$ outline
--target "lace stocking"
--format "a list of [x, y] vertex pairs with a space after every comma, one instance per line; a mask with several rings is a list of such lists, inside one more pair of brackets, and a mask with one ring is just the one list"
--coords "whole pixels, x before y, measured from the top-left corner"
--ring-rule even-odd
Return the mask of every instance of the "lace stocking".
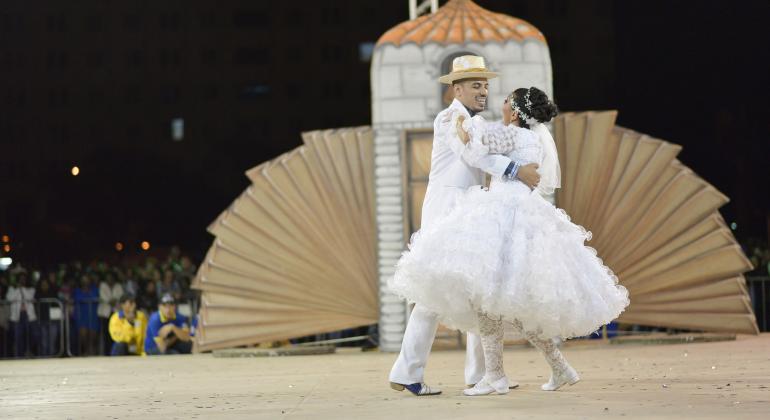
[[503, 365], [503, 338], [504, 332], [502, 318], [493, 319], [486, 314], [479, 311], [478, 316], [481, 342], [483, 350], [485, 362], [485, 379], [489, 382], [495, 381], [505, 376]]
[[544, 339], [532, 332], [523, 331], [522, 324], [518, 321], [514, 321], [513, 324], [515, 330], [522, 335], [536, 348], [543, 354], [547, 362], [550, 366], [555, 377], [563, 377], [567, 371], [572, 369], [560, 351], [553, 339]]

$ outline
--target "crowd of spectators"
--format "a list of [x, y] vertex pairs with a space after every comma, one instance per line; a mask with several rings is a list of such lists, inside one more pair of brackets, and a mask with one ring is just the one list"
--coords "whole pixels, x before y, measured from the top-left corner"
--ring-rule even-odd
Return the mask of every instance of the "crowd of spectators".
[[[149, 338], [151, 350], [156, 350], [160, 341], [161, 352], [189, 352], [188, 347], [191, 323], [187, 317], [179, 312], [180, 302], [189, 310], [197, 298], [197, 293], [189, 288], [197, 270], [191, 259], [180, 252], [179, 248], [173, 246], [165, 259], [149, 258], [133, 264], [110, 264], [98, 260], [87, 264], [76, 261], [51, 268], [31, 268], [15, 265], [0, 273], [0, 358], [50, 356], [68, 353], [62, 343], [69, 346], [69, 353], [76, 355], [144, 354], [148, 329], [157, 327]], [[164, 327], [169, 324], [175, 327]]]

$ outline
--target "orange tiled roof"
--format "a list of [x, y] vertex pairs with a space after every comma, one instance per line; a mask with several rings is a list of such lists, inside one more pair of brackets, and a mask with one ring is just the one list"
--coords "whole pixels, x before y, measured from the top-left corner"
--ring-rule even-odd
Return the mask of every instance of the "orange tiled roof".
[[545, 42], [545, 37], [537, 28], [523, 20], [503, 14], [491, 12], [477, 5], [472, 0], [450, 0], [435, 13], [421, 16], [416, 19], [404, 22], [387, 31], [378, 41], [376, 45], [393, 44], [397, 46], [409, 43], [414, 43], [419, 45], [433, 42], [441, 44], [457, 44], [475, 42], [483, 43], [488, 42], [500, 42], [511, 40], [522, 41], [526, 39], [535, 39]]

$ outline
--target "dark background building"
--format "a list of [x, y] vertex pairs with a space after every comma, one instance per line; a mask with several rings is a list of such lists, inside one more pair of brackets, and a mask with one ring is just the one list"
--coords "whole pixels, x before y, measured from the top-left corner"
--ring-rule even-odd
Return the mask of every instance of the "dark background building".
[[[371, 46], [384, 31], [408, 18], [407, 1], [288, 1], [114, 0], [40, 1], [4, 0], [0, 5], [0, 233], [10, 235], [13, 258], [39, 265], [63, 260], [114, 257], [138, 252], [143, 239], [157, 245], [177, 244], [200, 257], [211, 242], [205, 227], [249, 184], [242, 172], [301, 144], [301, 131], [370, 123], [369, 72]], [[722, 211], [729, 223], [736, 222], [738, 239], [767, 241], [770, 208], [769, 113], [770, 60], [765, 23], [770, 7], [767, 1], [710, 1], [688, 2], [587, 0], [579, 2], [549, 0], [477, 1], [484, 8], [529, 20], [549, 39], [553, 64], [555, 96], [562, 110], [619, 109], [619, 124], [683, 145], [681, 160], [733, 199]], [[114, 249], [115, 242], [127, 244], [121, 254]], [[71, 174], [73, 165], [81, 169], [78, 177]]]

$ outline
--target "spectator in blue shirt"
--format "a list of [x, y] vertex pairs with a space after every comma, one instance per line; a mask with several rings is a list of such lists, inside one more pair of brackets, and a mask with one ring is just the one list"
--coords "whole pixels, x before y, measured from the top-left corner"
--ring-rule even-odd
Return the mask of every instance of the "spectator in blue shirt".
[[147, 355], [182, 354], [189, 354], [192, 350], [192, 340], [190, 334], [190, 327], [187, 317], [177, 312], [175, 298], [170, 294], [165, 294], [162, 297], [157, 311], [152, 314], [148, 322], [145, 344], [145, 351]]

